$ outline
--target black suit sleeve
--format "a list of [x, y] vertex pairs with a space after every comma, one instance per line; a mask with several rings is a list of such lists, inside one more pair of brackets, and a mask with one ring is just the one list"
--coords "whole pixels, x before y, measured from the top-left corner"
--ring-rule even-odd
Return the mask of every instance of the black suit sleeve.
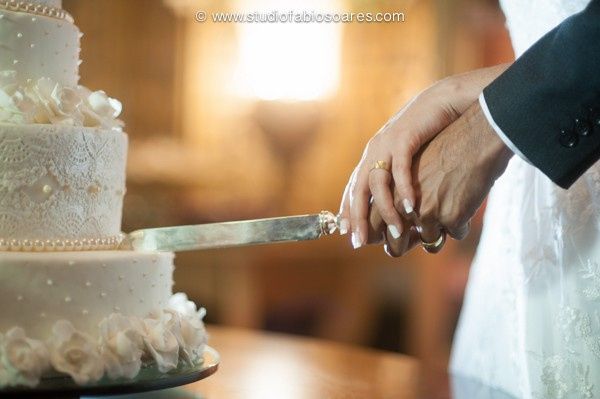
[[592, 0], [585, 10], [570, 17], [544, 36], [521, 56], [501, 75], [482, 92], [492, 118], [505, 135], [528, 160], [561, 187], [567, 188], [593, 164], [600, 158], [600, 0]]

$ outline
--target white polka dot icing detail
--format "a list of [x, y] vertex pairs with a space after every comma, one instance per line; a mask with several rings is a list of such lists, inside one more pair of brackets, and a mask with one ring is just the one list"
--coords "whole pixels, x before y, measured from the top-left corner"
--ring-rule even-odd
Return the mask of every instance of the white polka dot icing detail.
[[[43, 77], [50, 78], [62, 84], [73, 87], [78, 84], [79, 36], [79, 29], [71, 22], [62, 19], [61, 26], [56, 23], [57, 19], [49, 16], [37, 15], [33, 17], [31, 13], [14, 11], [9, 9], [2, 8], [2, 0], [0, 0], [0, 12], [3, 16], [0, 20], [0, 70], [14, 70], [17, 74], [18, 83], [23, 84], [29, 79], [36, 80]], [[17, 66], [12, 64], [13, 59], [19, 61]]]

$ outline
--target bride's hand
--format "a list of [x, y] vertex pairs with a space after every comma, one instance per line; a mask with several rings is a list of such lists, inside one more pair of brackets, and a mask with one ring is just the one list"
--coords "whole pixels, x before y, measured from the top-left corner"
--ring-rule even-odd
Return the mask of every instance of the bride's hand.
[[[460, 116], [477, 98], [485, 86], [506, 69], [508, 63], [447, 78], [438, 82], [418, 95], [389, 120], [369, 142], [345, 189], [340, 209], [340, 230], [343, 235], [351, 228], [353, 245], [356, 249], [368, 242], [368, 224], [367, 219], [370, 197], [388, 228], [388, 232], [395, 240], [401, 235], [403, 228], [402, 219], [397, 209], [414, 207], [416, 200], [411, 180], [411, 166], [413, 155], [426, 143]], [[374, 163], [382, 160], [390, 168], [389, 172], [383, 169], [372, 170]], [[395, 203], [392, 188], [396, 189], [400, 203]]]

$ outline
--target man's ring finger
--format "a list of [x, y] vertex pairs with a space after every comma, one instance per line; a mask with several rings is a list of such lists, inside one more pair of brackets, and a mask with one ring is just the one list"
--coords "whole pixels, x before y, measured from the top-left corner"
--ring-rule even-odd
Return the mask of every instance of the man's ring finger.
[[425, 242], [425, 241], [421, 239], [421, 244], [423, 248], [426, 252], [434, 254], [439, 252], [442, 248], [444, 245], [446, 241], [446, 234], [445, 230], [441, 230], [440, 235], [435, 241], [431, 242]]
[[378, 169], [380, 169], [390, 172], [391, 168], [388, 162], [383, 160], [379, 160], [374, 162], [372, 168], [369, 170], [372, 171]]

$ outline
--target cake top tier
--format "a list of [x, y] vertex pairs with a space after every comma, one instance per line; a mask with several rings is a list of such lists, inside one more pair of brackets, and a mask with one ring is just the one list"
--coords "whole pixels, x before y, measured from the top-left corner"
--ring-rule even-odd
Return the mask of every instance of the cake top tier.
[[122, 123], [117, 118], [121, 110], [121, 104], [101, 91], [92, 92], [84, 87], [78, 86], [79, 76], [80, 31], [74, 24], [71, 15], [60, 8], [61, 0], [40, 0], [32, 1], [0, 0], [0, 123], [23, 124], [57, 124], [73, 126], [96, 127], [107, 129], [121, 129]]
[[43, 78], [49, 78], [58, 83], [67, 86], [76, 86], [79, 79], [78, 71], [79, 67], [80, 39], [82, 35], [77, 27], [73, 24], [70, 15], [60, 8], [61, 2], [56, 0], [18, 1], [0, 0], [0, 67], [0, 71], [12, 70], [16, 71], [19, 84], [23, 84]]
[[117, 119], [122, 105], [101, 91], [92, 91], [78, 84], [78, 71], [81, 33], [68, 13], [60, 8], [61, 2], [56, 0], [38, 0], [34, 1], [0, 0], [0, 251], [11, 250], [36, 251], [43, 250], [104, 249], [114, 247], [120, 235], [122, 206], [125, 189], [125, 166], [127, 138], [122, 131], [123, 122]]

